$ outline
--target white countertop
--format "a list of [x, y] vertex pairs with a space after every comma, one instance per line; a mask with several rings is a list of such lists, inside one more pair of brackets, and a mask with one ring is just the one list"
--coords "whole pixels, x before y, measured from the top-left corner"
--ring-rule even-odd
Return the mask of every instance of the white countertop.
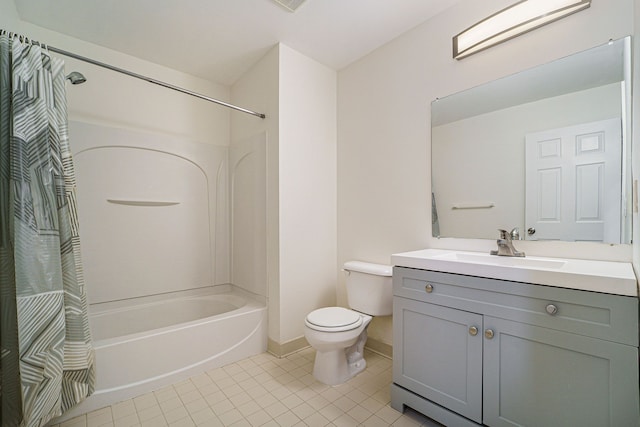
[[534, 257], [516, 258], [512, 257], [492, 256], [487, 253], [432, 249], [393, 254], [391, 260], [393, 265], [398, 266], [497, 279], [529, 283], [627, 296], [638, 297], [638, 284], [631, 263], [604, 261]]

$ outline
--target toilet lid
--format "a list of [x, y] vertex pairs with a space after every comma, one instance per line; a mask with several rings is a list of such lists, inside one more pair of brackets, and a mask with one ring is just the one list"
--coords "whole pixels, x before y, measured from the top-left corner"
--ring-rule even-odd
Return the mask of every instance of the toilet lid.
[[317, 309], [307, 315], [305, 322], [310, 328], [321, 331], [336, 332], [351, 330], [359, 327], [362, 323], [362, 316], [355, 311], [340, 307], [327, 307], [325, 308]]

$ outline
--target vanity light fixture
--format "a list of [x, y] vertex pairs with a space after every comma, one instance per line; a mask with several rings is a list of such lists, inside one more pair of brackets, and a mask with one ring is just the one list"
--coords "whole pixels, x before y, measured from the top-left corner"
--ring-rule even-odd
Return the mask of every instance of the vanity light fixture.
[[592, 0], [522, 0], [517, 3], [498, 12], [475, 24], [457, 35], [453, 39], [453, 55], [454, 59], [460, 59], [487, 48], [515, 37], [519, 35], [589, 7]]

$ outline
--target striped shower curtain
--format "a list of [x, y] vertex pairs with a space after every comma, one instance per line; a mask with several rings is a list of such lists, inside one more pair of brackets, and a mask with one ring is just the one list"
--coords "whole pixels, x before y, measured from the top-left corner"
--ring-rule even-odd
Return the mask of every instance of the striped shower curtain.
[[68, 141], [64, 65], [60, 59], [52, 58], [47, 49], [15, 35], [0, 31], [0, 401], [0, 420], [2, 426], [42, 426], [91, 394], [94, 388], [94, 359], [88, 326], [87, 305], [80, 260], [75, 193], [75, 179]]

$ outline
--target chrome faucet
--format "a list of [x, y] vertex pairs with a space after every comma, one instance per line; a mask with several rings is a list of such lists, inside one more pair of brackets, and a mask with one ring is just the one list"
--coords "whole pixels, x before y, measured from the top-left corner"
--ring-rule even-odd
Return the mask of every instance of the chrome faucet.
[[515, 228], [511, 233], [503, 229], [499, 229], [500, 236], [497, 240], [498, 249], [490, 252], [491, 255], [505, 256], [516, 257], [525, 257], [525, 253], [516, 250], [513, 245], [512, 240], [512, 235], [516, 233], [514, 233]]

